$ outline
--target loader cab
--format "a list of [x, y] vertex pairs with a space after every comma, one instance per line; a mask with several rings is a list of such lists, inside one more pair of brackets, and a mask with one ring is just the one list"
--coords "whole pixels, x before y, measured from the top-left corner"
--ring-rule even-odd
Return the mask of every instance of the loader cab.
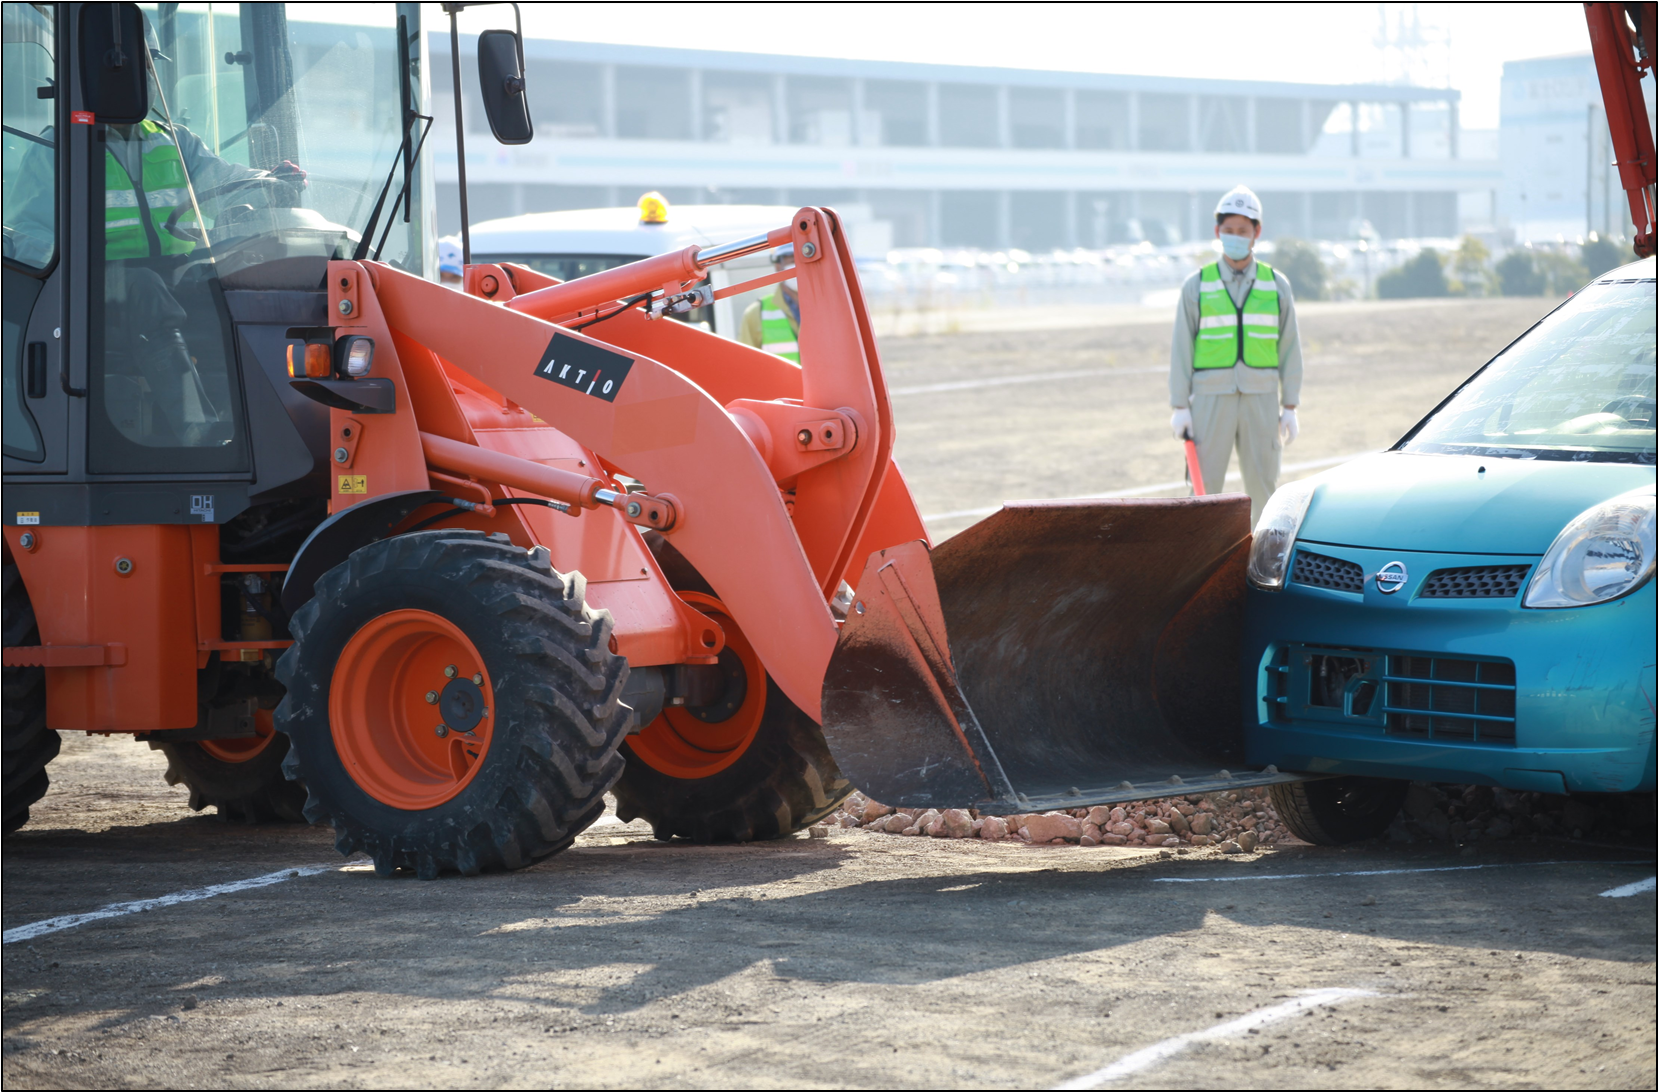
[[[423, 157], [405, 174], [400, 133], [405, 109], [429, 114], [419, 4], [361, 5], [337, 16], [315, 4], [4, 4], [4, 468], [8, 498], [6, 520], [78, 525], [225, 523], [254, 507], [313, 492], [327, 467], [327, 410], [290, 389], [286, 369], [287, 330], [327, 324], [323, 275], [329, 259], [370, 256], [418, 274], [433, 268], [432, 184]], [[384, 203], [365, 255], [359, 253], [378, 202]]]
[[[665, 205], [664, 209], [648, 218], [639, 206], [534, 213], [482, 222], [470, 228], [475, 263], [517, 262], [560, 280], [571, 280], [695, 245], [710, 247], [764, 233], [791, 219], [795, 206], [729, 205]], [[749, 303], [772, 290], [767, 288], [739, 294], [676, 317], [731, 340]], [[715, 266], [710, 274], [716, 291], [771, 271], [765, 252]]]

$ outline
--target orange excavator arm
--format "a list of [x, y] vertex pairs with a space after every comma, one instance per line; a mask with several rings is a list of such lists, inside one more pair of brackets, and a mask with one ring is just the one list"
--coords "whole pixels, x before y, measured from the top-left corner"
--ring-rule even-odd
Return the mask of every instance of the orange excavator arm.
[[1606, 115], [1622, 186], [1626, 192], [1635, 229], [1634, 250], [1642, 258], [1654, 254], [1655, 185], [1658, 181], [1658, 163], [1655, 158], [1652, 124], [1641, 88], [1642, 75], [1653, 72], [1653, 35], [1658, 23], [1658, 2], [1630, 3], [1597, 2], [1584, 4]]

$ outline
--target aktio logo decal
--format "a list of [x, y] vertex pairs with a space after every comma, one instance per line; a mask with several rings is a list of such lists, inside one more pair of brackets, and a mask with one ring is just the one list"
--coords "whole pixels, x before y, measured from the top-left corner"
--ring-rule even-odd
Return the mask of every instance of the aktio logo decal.
[[1408, 573], [1405, 565], [1398, 561], [1393, 561], [1384, 565], [1374, 576], [1375, 581], [1378, 591], [1384, 594], [1393, 594], [1406, 584], [1408, 577]]
[[610, 402], [614, 401], [631, 369], [633, 358], [566, 335], [555, 332], [535, 370], [537, 376], [585, 394]]

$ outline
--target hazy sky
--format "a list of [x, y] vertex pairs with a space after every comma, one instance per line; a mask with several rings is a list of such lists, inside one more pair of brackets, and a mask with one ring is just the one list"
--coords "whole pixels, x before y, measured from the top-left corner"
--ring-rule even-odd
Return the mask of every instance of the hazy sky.
[[[834, 57], [1156, 75], [1270, 79], [1336, 83], [1377, 81], [1399, 76], [1399, 56], [1378, 48], [1382, 4], [879, 4], [561, 3], [523, 5], [526, 36], [573, 40]], [[1465, 127], [1495, 128], [1502, 61], [1589, 50], [1583, 5], [1575, 3], [1385, 5], [1395, 25], [1414, 11], [1429, 45], [1418, 54], [1437, 83], [1462, 90]], [[510, 9], [496, 6], [462, 14], [462, 30], [510, 25]], [[428, 5], [427, 27], [447, 27], [438, 5]]]

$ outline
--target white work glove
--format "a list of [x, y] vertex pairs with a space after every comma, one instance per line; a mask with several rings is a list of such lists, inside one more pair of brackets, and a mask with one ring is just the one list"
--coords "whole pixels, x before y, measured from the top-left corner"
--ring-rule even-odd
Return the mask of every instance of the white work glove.
[[1181, 440], [1195, 439], [1192, 430], [1193, 419], [1189, 408], [1179, 408], [1174, 411], [1170, 420], [1170, 426], [1176, 439]]
[[1279, 423], [1279, 432], [1282, 444], [1286, 447], [1299, 436], [1299, 428], [1296, 410], [1292, 408], [1282, 408]]

